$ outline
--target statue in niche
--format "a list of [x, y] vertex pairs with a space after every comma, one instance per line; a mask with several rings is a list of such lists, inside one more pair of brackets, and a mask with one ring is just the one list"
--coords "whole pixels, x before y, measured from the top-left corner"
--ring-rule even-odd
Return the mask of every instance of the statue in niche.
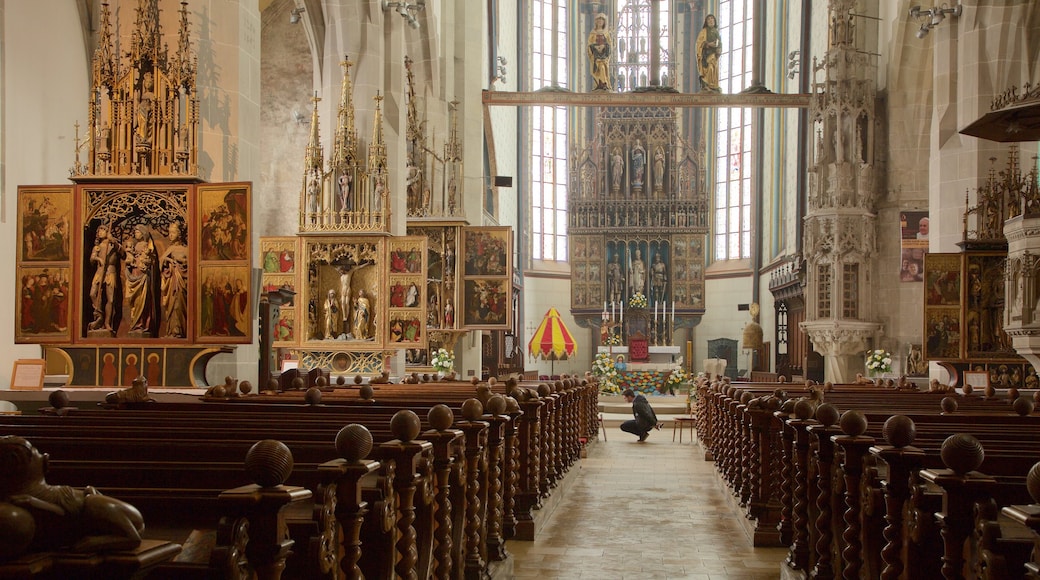
[[667, 293], [667, 284], [668, 280], [667, 265], [663, 262], [660, 251], [654, 255], [651, 267], [651, 289], [652, 297], [655, 302], [659, 301], [663, 302]]
[[643, 184], [646, 159], [646, 153], [640, 141], [638, 139], [635, 146], [632, 151], [632, 186], [637, 189], [642, 188]]
[[620, 191], [621, 186], [624, 173], [624, 159], [619, 148], [615, 146], [612, 156], [611, 166], [612, 176], [612, 185], [614, 193]]
[[144, 522], [140, 512], [133, 506], [117, 499], [103, 495], [92, 487], [78, 488], [62, 485], [50, 485], [45, 480], [48, 458], [23, 437], [3, 435], [0, 439], [0, 505], [7, 506], [0, 515], [0, 527], [9, 531], [5, 535], [7, 542], [0, 551], [5, 557], [16, 557], [30, 550], [47, 551], [70, 545], [74, 552], [88, 552], [130, 550], [140, 545]]
[[169, 226], [169, 244], [160, 259], [162, 306], [163, 317], [166, 325], [165, 337], [182, 338], [186, 336], [187, 313], [187, 297], [189, 262], [188, 249], [182, 238], [182, 228], [179, 221], [172, 221]]
[[143, 74], [141, 92], [137, 107], [138, 117], [137, 136], [136, 145], [140, 148], [149, 149], [152, 138], [155, 93], [154, 92], [154, 80], [153, 73], [149, 71]]
[[97, 229], [93, 248], [91, 252], [90, 260], [95, 268], [89, 294], [93, 311], [93, 319], [88, 326], [89, 331], [103, 330], [114, 333], [113, 321], [114, 313], [114, 306], [117, 300], [116, 289], [119, 266], [119, 244], [110, 234], [110, 226], [101, 224]]
[[353, 338], [356, 340], [367, 340], [371, 338], [370, 332], [371, 312], [371, 303], [363, 289], [358, 291], [354, 304]]
[[132, 238], [128, 238], [124, 243], [125, 258], [123, 271], [124, 275], [123, 285], [125, 306], [124, 312], [128, 313], [129, 331], [139, 336], [150, 336], [155, 312], [155, 298], [152, 294], [153, 269], [156, 263], [156, 253], [154, 243], [144, 224], [136, 224], [133, 229]]
[[624, 281], [618, 254], [615, 254], [608, 265], [607, 272], [607, 281], [609, 301], [614, 302], [620, 302], [622, 297], [622, 293]]
[[642, 293], [645, 288], [645, 264], [641, 257], [641, 249], [635, 248], [633, 258], [629, 266], [629, 280], [630, 284], [629, 289], [631, 294]]
[[665, 165], [665, 159], [664, 148], [661, 146], [657, 146], [654, 157], [654, 186], [656, 191], [661, 191], [664, 185]]
[[340, 305], [334, 289], [328, 289], [327, 296], [324, 305], [324, 327], [323, 338], [327, 340], [333, 339], [337, 337], [339, 324]]

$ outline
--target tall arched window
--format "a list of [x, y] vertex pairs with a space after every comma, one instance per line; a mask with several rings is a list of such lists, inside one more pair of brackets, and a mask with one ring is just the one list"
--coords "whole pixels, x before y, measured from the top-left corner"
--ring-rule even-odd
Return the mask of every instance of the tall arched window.
[[[715, 149], [714, 260], [750, 259], [751, 253], [752, 203], [752, 108], [724, 108], [717, 111]], [[751, 85], [753, 58], [753, 0], [720, 0], [717, 20], [722, 44], [722, 53], [719, 63], [719, 83], [722, 93], [737, 93]]]
[[[645, 87], [651, 85], [651, 43], [656, 35], [659, 49], [660, 68], [656, 71], [662, 85], [673, 86], [675, 74], [670, 44], [671, 0], [623, 0], [619, 3], [616, 46], [617, 71], [616, 88], [620, 91], [627, 91], [640, 87]], [[653, 13], [656, 4], [659, 25], [655, 34], [652, 27]]]
[[[532, 244], [532, 259], [546, 261], [567, 261], [567, 186], [568, 172], [567, 107], [553, 106], [535, 106], [530, 109], [530, 146], [531, 150], [530, 173]], [[529, 90], [536, 90], [550, 86], [567, 87], [568, 72], [567, 63], [567, 0], [533, 0], [531, 13], [532, 35], [529, 56]]]

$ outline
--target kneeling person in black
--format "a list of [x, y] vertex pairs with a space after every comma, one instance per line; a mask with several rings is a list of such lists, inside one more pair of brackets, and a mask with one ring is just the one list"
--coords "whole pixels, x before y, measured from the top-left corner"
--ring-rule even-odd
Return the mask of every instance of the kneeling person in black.
[[624, 431], [638, 436], [640, 442], [645, 441], [648, 436], [651, 429], [660, 428], [657, 418], [647, 399], [641, 394], [637, 394], [631, 389], [627, 389], [623, 392], [623, 396], [627, 403], [632, 404], [634, 419], [623, 422], [620, 427]]

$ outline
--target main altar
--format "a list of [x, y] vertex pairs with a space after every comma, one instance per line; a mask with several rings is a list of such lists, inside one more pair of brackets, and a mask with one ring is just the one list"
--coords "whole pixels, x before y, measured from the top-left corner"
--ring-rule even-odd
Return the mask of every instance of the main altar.
[[623, 374], [633, 385], [662, 384], [681, 350], [675, 344], [676, 330], [696, 326], [704, 312], [704, 270], [708, 208], [699, 153], [681, 138], [676, 110], [662, 107], [602, 108], [596, 111], [596, 136], [573, 159], [570, 182], [580, 184], [569, 204], [570, 259], [572, 266], [571, 312], [583, 327], [599, 329], [600, 352], [624, 356], [627, 367]]

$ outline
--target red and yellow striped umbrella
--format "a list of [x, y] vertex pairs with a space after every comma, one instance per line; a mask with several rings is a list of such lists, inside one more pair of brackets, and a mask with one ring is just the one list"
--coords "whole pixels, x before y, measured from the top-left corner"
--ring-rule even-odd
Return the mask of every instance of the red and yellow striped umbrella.
[[531, 355], [546, 360], [565, 360], [576, 353], [577, 345], [572, 335], [563, 322], [556, 308], [550, 308], [529, 342], [528, 348]]

